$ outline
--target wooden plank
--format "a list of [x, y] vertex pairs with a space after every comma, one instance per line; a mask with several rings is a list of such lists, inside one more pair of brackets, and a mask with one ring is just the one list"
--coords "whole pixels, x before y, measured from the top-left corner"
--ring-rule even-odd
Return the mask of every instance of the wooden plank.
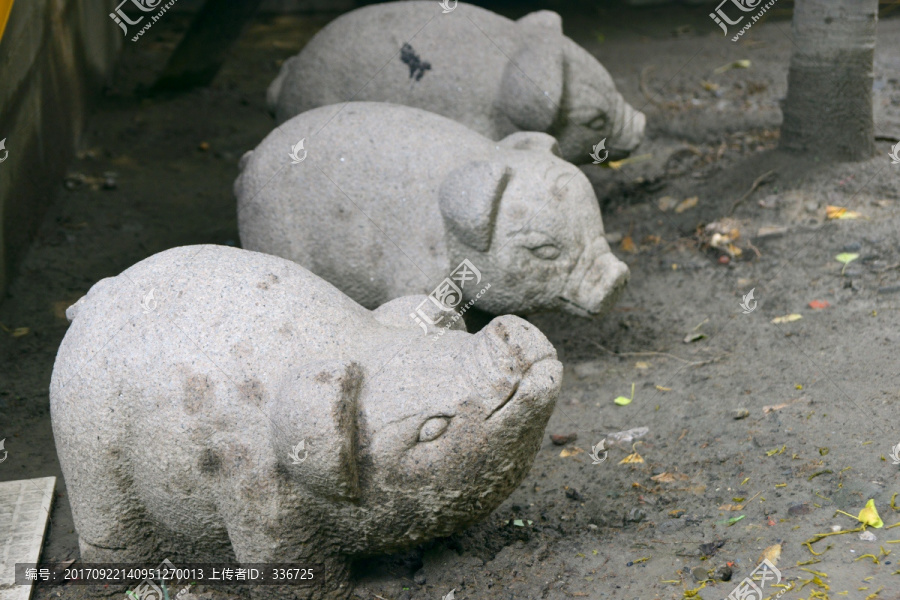
[[38, 563], [49, 519], [56, 481], [56, 477], [50, 477], [4, 482], [0, 483], [0, 600], [30, 600], [33, 585], [15, 585], [15, 563]]

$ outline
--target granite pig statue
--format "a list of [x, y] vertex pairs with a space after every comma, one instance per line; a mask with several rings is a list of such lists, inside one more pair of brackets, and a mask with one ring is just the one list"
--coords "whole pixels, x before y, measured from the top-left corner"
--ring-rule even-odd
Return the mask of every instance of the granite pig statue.
[[269, 107], [279, 122], [316, 107], [353, 100], [397, 103], [432, 111], [460, 122], [496, 141], [516, 131], [542, 131], [557, 137], [564, 158], [577, 164], [590, 162], [592, 147], [604, 140], [611, 161], [627, 156], [642, 140], [646, 117], [625, 102], [605, 68], [587, 51], [563, 34], [560, 15], [551, 11], [538, 11], [513, 21], [482, 8], [460, 2], [450, 13], [442, 14], [440, 3], [432, 0], [375, 4], [341, 15], [316, 34], [299, 54], [287, 60], [266, 94]]
[[[337, 287], [369, 309], [401, 296], [426, 293], [467, 259], [493, 287], [477, 300], [476, 308], [490, 314], [524, 314], [561, 310], [585, 317], [601, 316], [615, 301], [628, 279], [628, 268], [612, 254], [604, 234], [599, 204], [589, 181], [578, 168], [558, 157], [558, 144], [549, 134], [522, 131], [495, 142], [443, 116], [404, 106], [366, 102], [324, 107], [303, 113], [282, 124], [241, 160], [241, 173], [235, 183], [242, 247], [295, 260]], [[461, 291], [469, 302], [478, 287], [469, 286]], [[304, 147], [290, 158], [289, 150], [301, 140]]]
[[102, 280], [66, 312], [72, 322], [57, 355], [49, 388], [53, 429], [84, 562], [228, 561], [317, 565], [314, 585], [303, 592], [307, 598], [345, 598], [349, 593], [348, 562], [352, 557], [391, 552], [460, 530], [494, 510], [528, 474], [559, 390], [563, 372], [553, 347], [535, 327], [515, 316], [498, 317], [476, 335], [454, 329], [439, 337], [432, 330], [425, 336], [407, 314], [422, 298], [399, 298], [371, 312], [297, 264], [275, 257], [220, 245], [178, 247], [149, 257], [115, 277]]

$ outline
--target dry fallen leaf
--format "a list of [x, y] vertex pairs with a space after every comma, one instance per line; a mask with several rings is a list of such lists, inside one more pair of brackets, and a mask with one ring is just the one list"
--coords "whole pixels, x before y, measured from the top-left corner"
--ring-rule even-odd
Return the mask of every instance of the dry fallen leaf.
[[824, 309], [830, 307], [830, 303], [826, 301], [814, 300], [809, 303], [809, 307], [816, 310], [820, 309]]
[[668, 483], [677, 481], [681, 481], [689, 479], [688, 476], [681, 473], [675, 473], [663, 472], [658, 475], [651, 477], [651, 480], [659, 482], [663, 482]]
[[764, 415], [775, 411], [780, 410], [788, 406], [788, 403], [781, 403], [783, 404], [772, 405], [768, 405], [763, 407]]
[[646, 362], [642, 361], [639, 361], [635, 363], [635, 368], [640, 369], [642, 370], [650, 368], [650, 364]]
[[734, 511], [738, 511], [743, 510], [744, 506], [743, 504], [726, 504], [719, 507], [718, 510]]
[[576, 447], [570, 448], [565, 448], [561, 451], [559, 456], [562, 458], [570, 457], [585, 452], [583, 449]]
[[766, 548], [758, 559], [757, 563], [761, 563], [764, 560], [769, 560], [773, 565], [777, 565], [777, 563], [781, 555], [782, 547], [781, 543], [776, 544]]
[[660, 198], [657, 203], [659, 210], [663, 212], [666, 212], [677, 206], [678, 202], [676, 199], [670, 196], [665, 196]]
[[675, 212], [679, 214], [696, 206], [698, 202], [698, 197], [694, 196], [686, 199], [680, 202], [675, 208]]
[[658, 385], [655, 385], [655, 388], [659, 391], [667, 392], [672, 391], [672, 388], [662, 386]]
[[644, 459], [636, 452], [628, 455], [621, 461], [617, 464], [629, 464], [644, 463]]
[[830, 205], [826, 205], [826, 219], [832, 220], [835, 219], [857, 219], [862, 217], [861, 213], [854, 211], [849, 211], [846, 207], [842, 207]]
[[620, 247], [623, 252], [635, 253], [637, 250], [635, 243], [630, 235], [626, 235], [622, 240], [620, 244]]
[[787, 323], [802, 319], [802, 315], [795, 313], [790, 314], [775, 318], [771, 322], [775, 324], [780, 324]]

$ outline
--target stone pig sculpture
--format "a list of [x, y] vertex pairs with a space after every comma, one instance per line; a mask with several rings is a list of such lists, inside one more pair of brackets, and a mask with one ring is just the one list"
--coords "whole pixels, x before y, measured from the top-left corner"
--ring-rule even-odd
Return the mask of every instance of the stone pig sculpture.
[[557, 137], [563, 157], [576, 164], [590, 162], [592, 147], [605, 139], [611, 161], [627, 156], [642, 140], [646, 117], [624, 101], [607, 71], [590, 53], [563, 34], [560, 15], [551, 11], [537, 11], [514, 21], [473, 5], [461, 3], [444, 15], [438, 2], [431, 0], [379, 4], [364, 7], [340, 16], [316, 34], [300, 53], [286, 61], [267, 92], [268, 105], [280, 123], [312, 108], [354, 100], [388, 102], [425, 109], [451, 118], [496, 141], [517, 131], [542, 131]]
[[[417, 109], [385, 103], [351, 103], [338, 107], [322, 107], [299, 115], [277, 128], [241, 160], [241, 173], [235, 183], [242, 247], [292, 259], [332, 283], [362, 305], [371, 309], [400, 296], [429, 293], [464, 260], [469, 260], [492, 286], [477, 302], [476, 308], [491, 314], [523, 314], [559, 310], [586, 317], [602, 315], [615, 301], [628, 279], [628, 268], [612, 254], [605, 238], [597, 199], [589, 181], [577, 167], [559, 158], [556, 140], [545, 133], [517, 132], [496, 143], [447, 118]], [[288, 150], [303, 139], [302, 161], [293, 165]], [[469, 286], [462, 290], [468, 302], [479, 288]]]
[[351, 557], [398, 550], [464, 528], [495, 509], [528, 473], [559, 391], [562, 370], [553, 347], [535, 327], [514, 316], [497, 317], [477, 335], [450, 329], [444, 336], [424, 335], [407, 314], [422, 298], [401, 298], [370, 312], [297, 264], [280, 258], [228, 247], [206, 245], [175, 248], [155, 255], [93, 286], [66, 314], [72, 322], [56, 357], [50, 390], [52, 424], [84, 562], [227, 561], [318, 565], [314, 586], [305, 591], [312, 598], [345, 598], [349, 592], [347, 563]]

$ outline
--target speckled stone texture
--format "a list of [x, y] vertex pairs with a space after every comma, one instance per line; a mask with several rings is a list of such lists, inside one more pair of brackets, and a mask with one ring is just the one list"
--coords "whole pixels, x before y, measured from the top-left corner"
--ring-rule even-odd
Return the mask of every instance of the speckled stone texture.
[[427, 110], [452, 118], [496, 141], [516, 131], [542, 131], [558, 138], [563, 157], [577, 164], [591, 162], [591, 147], [605, 138], [611, 161], [627, 156], [642, 140], [646, 117], [625, 102], [607, 71], [590, 53], [563, 34], [561, 17], [553, 11], [536, 11], [514, 21], [475, 6], [462, 3], [445, 15], [439, 3], [431, 0], [370, 5], [342, 15], [321, 30], [298, 55], [287, 60], [268, 90], [267, 103], [279, 122], [316, 107], [355, 100], [398, 103]]
[[523, 480], [532, 463], [560, 388], [562, 369], [553, 347], [536, 328], [515, 316], [498, 317], [476, 335], [457, 330], [425, 335], [407, 314], [423, 298], [402, 298], [370, 312], [294, 262], [225, 246], [178, 247], [155, 255], [96, 285], [66, 313], [72, 322], [56, 357], [50, 391], [53, 430], [85, 562], [218, 561], [315, 564], [318, 575], [312, 587], [289, 588], [282, 597], [334, 599], [349, 596], [349, 558], [394, 551], [460, 530], [487, 515]]
[[[429, 293], [465, 259], [473, 264], [492, 287], [477, 300], [476, 308], [491, 314], [524, 314], [561, 310], [590, 318], [604, 314], [614, 303], [628, 279], [628, 268], [609, 251], [598, 202], [590, 182], [578, 168], [560, 158], [555, 139], [541, 132], [519, 132], [495, 142], [450, 119], [423, 110], [391, 104], [366, 102], [323, 107], [298, 115], [275, 129], [254, 151], [245, 154], [234, 190], [238, 201], [238, 222], [242, 247], [292, 259], [327, 280], [369, 309], [401, 296]], [[288, 153], [302, 139], [305, 148], [294, 155], [303, 161], [295, 164]], [[481, 286], [468, 286], [461, 291], [470, 302]]]

